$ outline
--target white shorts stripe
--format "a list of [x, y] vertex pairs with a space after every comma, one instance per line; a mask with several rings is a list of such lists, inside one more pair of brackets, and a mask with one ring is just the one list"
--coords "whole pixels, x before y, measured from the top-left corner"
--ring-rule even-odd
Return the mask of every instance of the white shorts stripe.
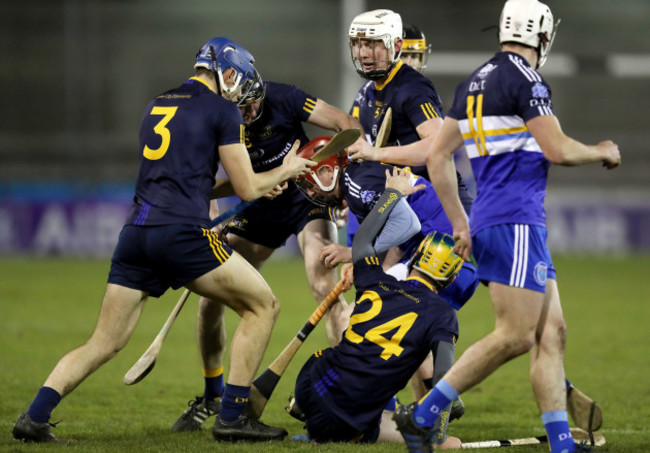
[[514, 286], [515, 277], [516, 271], [516, 265], [518, 252], [519, 234], [519, 230], [515, 224], [514, 233], [514, 242], [513, 259], [513, 263], [511, 268], [511, 272], [509, 284], [510, 286]]
[[528, 254], [528, 247], [529, 229], [528, 225], [515, 224], [514, 229], [513, 260], [509, 285], [517, 287], [524, 287], [526, 277]]

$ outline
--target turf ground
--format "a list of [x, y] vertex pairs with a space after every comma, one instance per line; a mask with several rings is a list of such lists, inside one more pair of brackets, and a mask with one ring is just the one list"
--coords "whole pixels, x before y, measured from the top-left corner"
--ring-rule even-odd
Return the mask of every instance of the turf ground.
[[[285, 440], [260, 446], [215, 444], [208, 428], [198, 433], [172, 434], [168, 429], [193, 396], [202, 393], [202, 374], [195, 338], [196, 296], [191, 297], [167, 338], [156, 367], [142, 383], [128, 387], [122, 384], [122, 377], [152, 341], [180, 295], [180, 290], [149, 301], [129, 345], [114, 359], [90, 377], [56, 409], [52, 421], [63, 420], [55, 431], [58, 436], [75, 441], [67, 447], [23, 445], [11, 439], [11, 428], [18, 414], [24, 411], [53, 366], [63, 354], [86, 340], [95, 324], [108, 267], [108, 261], [5, 258], [0, 260], [0, 390], [0, 451], [110, 451], [114, 452], [151, 451], [249, 451], [261, 447], [268, 453], [311, 450], [309, 446]], [[601, 403], [604, 413], [603, 433], [608, 444], [597, 451], [634, 453], [650, 451], [650, 328], [650, 287], [648, 276], [650, 257], [621, 258], [556, 257], [555, 261], [569, 332], [566, 362], [567, 375], [575, 385]], [[451, 424], [450, 433], [468, 441], [538, 436], [544, 433], [527, 379], [527, 358], [523, 357], [510, 362], [463, 397], [468, 410], [463, 418]], [[271, 261], [262, 272], [282, 303], [282, 310], [262, 366], [268, 365], [304, 323], [316, 305], [308, 291], [301, 260]], [[327, 346], [323, 326], [319, 326], [310, 336], [278, 386], [262, 418], [265, 422], [286, 426], [291, 435], [302, 432], [301, 424], [287, 415], [283, 409], [300, 366], [312, 351]], [[485, 288], [481, 288], [460, 315], [461, 336], [457, 347], [460, 352], [491, 329], [494, 321]], [[398, 446], [385, 444], [371, 446], [335, 445], [318, 446], [317, 451], [333, 452], [362, 451], [382, 452], [407, 451]], [[510, 447], [513, 452], [545, 452], [546, 446]], [[233, 313], [228, 313], [230, 335], [237, 320]], [[402, 401], [411, 401], [410, 391], [401, 392]]]

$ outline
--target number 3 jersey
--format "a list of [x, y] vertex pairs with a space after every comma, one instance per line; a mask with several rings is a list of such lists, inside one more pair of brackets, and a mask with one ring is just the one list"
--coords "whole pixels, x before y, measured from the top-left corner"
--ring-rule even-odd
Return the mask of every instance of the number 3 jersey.
[[458, 325], [455, 311], [422, 280], [412, 278], [401, 282], [384, 273], [376, 256], [370, 256], [355, 262], [354, 267], [354, 279], [357, 292], [357, 297], [350, 324], [338, 346], [324, 351], [311, 370], [311, 379], [316, 392], [333, 413], [361, 432], [377, 423], [385, 406], [394, 395], [406, 386], [409, 380], [430, 351], [435, 342], [444, 341], [454, 344], [458, 334]]
[[125, 224], [137, 225], [196, 224], [205, 226], [209, 224], [209, 208], [210, 196], [219, 162], [218, 146], [244, 142], [244, 127], [241, 115], [236, 104], [216, 94], [199, 79], [193, 77], [181, 85], [156, 97], [146, 108], [142, 119], [140, 133], [140, 165], [133, 206]]
[[477, 194], [470, 214], [470, 222], [473, 236], [484, 228], [500, 224], [511, 223], [545, 226], [545, 213], [543, 205], [546, 193], [546, 183], [550, 164], [543, 154], [540, 147], [526, 126], [526, 122], [540, 115], [553, 115], [550, 88], [538, 73], [519, 55], [509, 52], [500, 52], [474, 72], [472, 76], [458, 86], [448, 117], [457, 119], [477, 183]]

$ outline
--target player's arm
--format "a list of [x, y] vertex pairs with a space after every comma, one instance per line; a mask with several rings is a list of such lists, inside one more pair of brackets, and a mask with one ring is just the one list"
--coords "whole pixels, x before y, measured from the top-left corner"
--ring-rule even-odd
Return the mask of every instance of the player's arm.
[[352, 261], [355, 262], [365, 257], [372, 256], [377, 256], [377, 252], [373, 246], [376, 238], [390, 217], [391, 213], [402, 197], [420, 189], [420, 186], [413, 187], [410, 182], [410, 172], [394, 168], [392, 175], [387, 171], [386, 189], [361, 224], [354, 238], [352, 248]]
[[[284, 159], [282, 165], [266, 172], [254, 173], [250, 159], [244, 144], [240, 143], [219, 146], [219, 153], [222, 164], [235, 194], [244, 201], [254, 200], [272, 191], [277, 186], [288, 180], [303, 174], [307, 172], [315, 162], [296, 156], [300, 141], [296, 141], [291, 149]], [[224, 191], [227, 186], [223, 186]]]
[[378, 153], [377, 160], [398, 165], [408, 166], [406, 165], [417, 166], [426, 165], [426, 160], [427, 150], [435, 137], [441, 129], [443, 122], [442, 118], [432, 118], [422, 123], [415, 128], [420, 138], [421, 139], [407, 145], [399, 146], [390, 146], [377, 148]]
[[456, 243], [454, 250], [457, 254], [469, 262], [471, 253], [471, 240], [468, 221], [458, 194], [458, 184], [453, 155], [463, 144], [462, 136], [456, 119], [447, 116], [439, 133], [429, 148], [427, 155], [427, 169], [437, 195], [453, 228], [453, 236]]
[[603, 166], [609, 169], [617, 167], [621, 161], [620, 152], [617, 145], [609, 140], [603, 141], [596, 145], [586, 145], [565, 135], [557, 118], [553, 114], [533, 117], [525, 124], [539, 145], [546, 159], [552, 163], [567, 166], [572, 166], [595, 162], [602, 162]]
[[308, 122], [322, 128], [338, 132], [346, 129], [355, 128], [361, 129], [358, 119], [354, 118], [345, 112], [329, 104], [321, 99], [317, 99], [316, 104], [308, 120]]

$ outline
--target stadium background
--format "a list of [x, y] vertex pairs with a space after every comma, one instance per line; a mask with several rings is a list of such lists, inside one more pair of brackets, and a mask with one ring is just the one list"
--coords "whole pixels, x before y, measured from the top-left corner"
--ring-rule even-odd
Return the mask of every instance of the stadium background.
[[[346, 110], [362, 81], [355, 73], [348, 54], [346, 34], [350, 19], [363, 10], [384, 7], [394, 8], [406, 21], [423, 29], [433, 50], [426, 73], [433, 81], [448, 107], [456, 84], [497, 49], [494, 29], [483, 33], [482, 29], [497, 23], [501, 2], [480, 0], [396, 2], [351, 0], [269, 1], [213, 1], [36, 0], [2, 4], [0, 18], [2, 41], [0, 139], [0, 254], [107, 256], [112, 250], [131, 196], [138, 158], [137, 132], [143, 108], [151, 97], [176, 85], [192, 74], [193, 55], [200, 45], [213, 36], [229, 36], [253, 52], [264, 79], [292, 83]], [[608, 173], [595, 164], [577, 169], [552, 168], [548, 201], [551, 247], [557, 251], [588, 253], [650, 252], [650, 167], [646, 111], [650, 101], [650, 2], [644, 0], [547, 1], [562, 23], [550, 57], [542, 72], [554, 89], [554, 108], [567, 134], [590, 143], [612, 138], [622, 148], [623, 167]], [[307, 128], [312, 137], [324, 132]]]

